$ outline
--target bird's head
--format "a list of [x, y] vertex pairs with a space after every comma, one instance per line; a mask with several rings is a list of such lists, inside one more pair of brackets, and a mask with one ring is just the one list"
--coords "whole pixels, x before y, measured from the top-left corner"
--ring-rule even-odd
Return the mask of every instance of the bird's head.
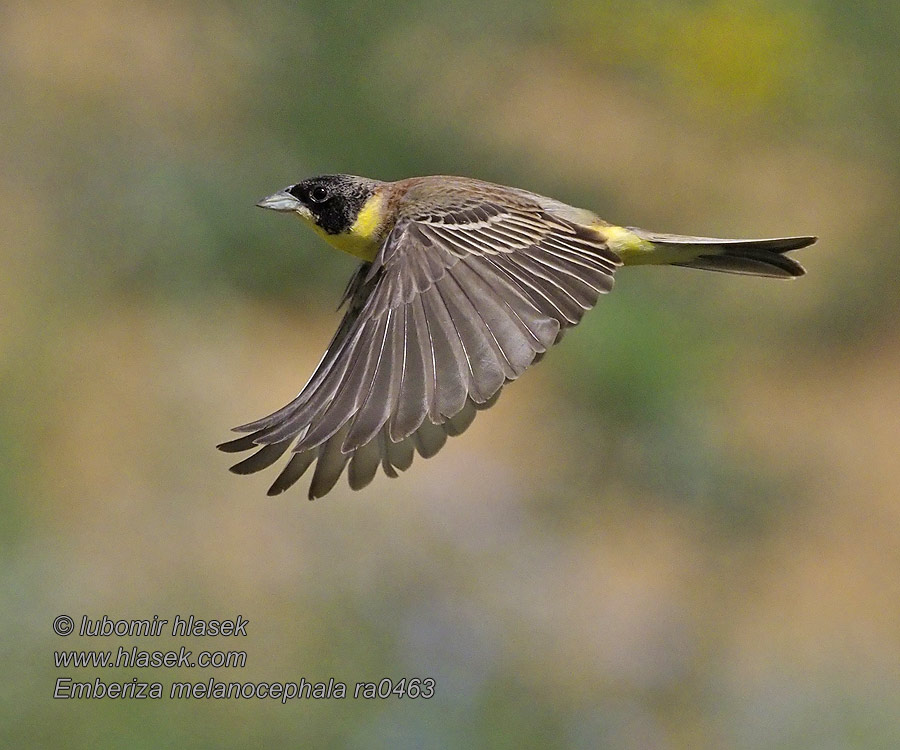
[[258, 206], [274, 210], [294, 213], [314, 228], [334, 247], [370, 261], [382, 239], [379, 231], [384, 224], [383, 182], [353, 175], [338, 174], [312, 177], [290, 186], [259, 201]]

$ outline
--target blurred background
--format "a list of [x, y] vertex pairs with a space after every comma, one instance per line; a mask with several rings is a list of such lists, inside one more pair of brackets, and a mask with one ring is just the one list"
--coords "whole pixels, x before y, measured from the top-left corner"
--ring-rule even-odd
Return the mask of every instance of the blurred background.
[[[2, 514], [0, 745], [11, 747], [311, 747], [874, 748], [900, 744], [900, 358], [897, 203], [900, 174], [900, 5], [872, 0], [663, 0], [505, 4], [458, 0], [225, 3], [8, 0], [0, 10], [0, 264], [0, 499]], [[668, 268], [624, 269], [615, 288], [565, 341], [437, 457], [357, 494], [342, 483], [321, 502], [306, 502], [305, 483], [273, 500], [264, 494], [275, 473], [242, 478], [228, 474], [229, 457], [214, 450], [234, 426], [280, 407], [302, 387], [337, 324], [336, 303], [354, 264], [293, 222], [252, 206], [258, 197], [319, 172], [350, 172], [386, 179], [437, 173], [468, 175], [523, 187], [594, 209], [607, 220], [662, 231], [727, 236], [820, 235], [819, 244], [796, 255], [810, 273], [794, 284]], [[105, 670], [108, 680], [355, 681], [430, 676], [438, 683], [431, 701], [53, 701], [56, 677], [93, 682], [98, 670], [54, 668], [53, 649], [178, 648], [246, 649], [244, 670]], [[247, 639], [96, 639], [54, 636], [50, 622], [57, 614], [121, 617], [249, 618]]]

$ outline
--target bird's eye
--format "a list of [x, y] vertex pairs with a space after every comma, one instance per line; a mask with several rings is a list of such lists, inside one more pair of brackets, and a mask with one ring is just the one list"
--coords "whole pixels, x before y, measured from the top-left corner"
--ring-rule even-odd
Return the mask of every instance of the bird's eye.
[[310, 197], [313, 202], [321, 203], [328, 199], [329, 193], [325, 187], [319, 185], [312, 188], [310, 192]]

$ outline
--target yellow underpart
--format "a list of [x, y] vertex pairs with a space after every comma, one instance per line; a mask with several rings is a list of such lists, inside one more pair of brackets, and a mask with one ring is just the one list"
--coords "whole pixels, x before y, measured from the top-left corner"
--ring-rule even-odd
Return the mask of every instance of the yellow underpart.
[[609, 248], [619, 255], [625, 265], [631, 265], [652, 264], [663, 265], [694, 260], [700, 251], [696, 245], [684, 244], [657, 244], [642, 238], [627, 228], [616, 226], [606, 226], [595, 223], [594, 227], [606, 237]]
[[639, 237], [633, 232], [623, 227], [595, 224], [594, 228], [606, 237], [607, 244], [622, 260], [625, 265], [659, 262], [652, 259], [655, 247], [652, 243]]
[[383, 239], [380, 230], [383, 223], [383, 216], [384, 198], [380, 193], [376, 193], [366, 201], [353, 224], [348, 230], [339, 234], [330, 234], [314, 223], [312, 225], [316, 232], [335, 248], [368, 262], [374, 260]]

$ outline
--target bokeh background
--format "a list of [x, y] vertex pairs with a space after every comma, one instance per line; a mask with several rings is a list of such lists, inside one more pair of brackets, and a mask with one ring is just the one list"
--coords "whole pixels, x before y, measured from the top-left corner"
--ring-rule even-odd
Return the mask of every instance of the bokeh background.
[[[95, 0], [7, 0], [0, 11], [0, 442], [2, 518], [0, 743], [7, 747], [172, 747], [874, 748], [900, 745], [900, 243], [896, 229], [900, 169], [900, 5], [879, 0], [673, 0], [488, 3], [466, 0], [216, 3]], [[337, 323], [335, 304], [354, 265], [293, 222], [252, 206], [259, 197], [310, 174], [337, 170], [391, 179], [417, 174], [464, 174], [524, 187], [595, 209], [611, 221], [665, 231], [717, 235], [819, 234], [819, 244], [798, 254], [810, 273], [793, 284], [665, 268], [623, 270], [615, 291], [553, 352], [436, 458], [354, 494], [342, 483], [326, 499], [308, 504], [303, 487], [274, 499], [263, 496], [273, 474], [236, 478], [213, 447], [231, 428], [284, 404], [302, 386]], [[76, 679], [270, 681], [435, 677], [438, 691], [431, 701], [53, 701], [57, 676]], [[61, 612], [72, 616], [250, 618], [246, 640], [59, 638], [50, 623]], [[54, 648], [174, 648], [246, 649], [243, 670], [55, 669]]]

